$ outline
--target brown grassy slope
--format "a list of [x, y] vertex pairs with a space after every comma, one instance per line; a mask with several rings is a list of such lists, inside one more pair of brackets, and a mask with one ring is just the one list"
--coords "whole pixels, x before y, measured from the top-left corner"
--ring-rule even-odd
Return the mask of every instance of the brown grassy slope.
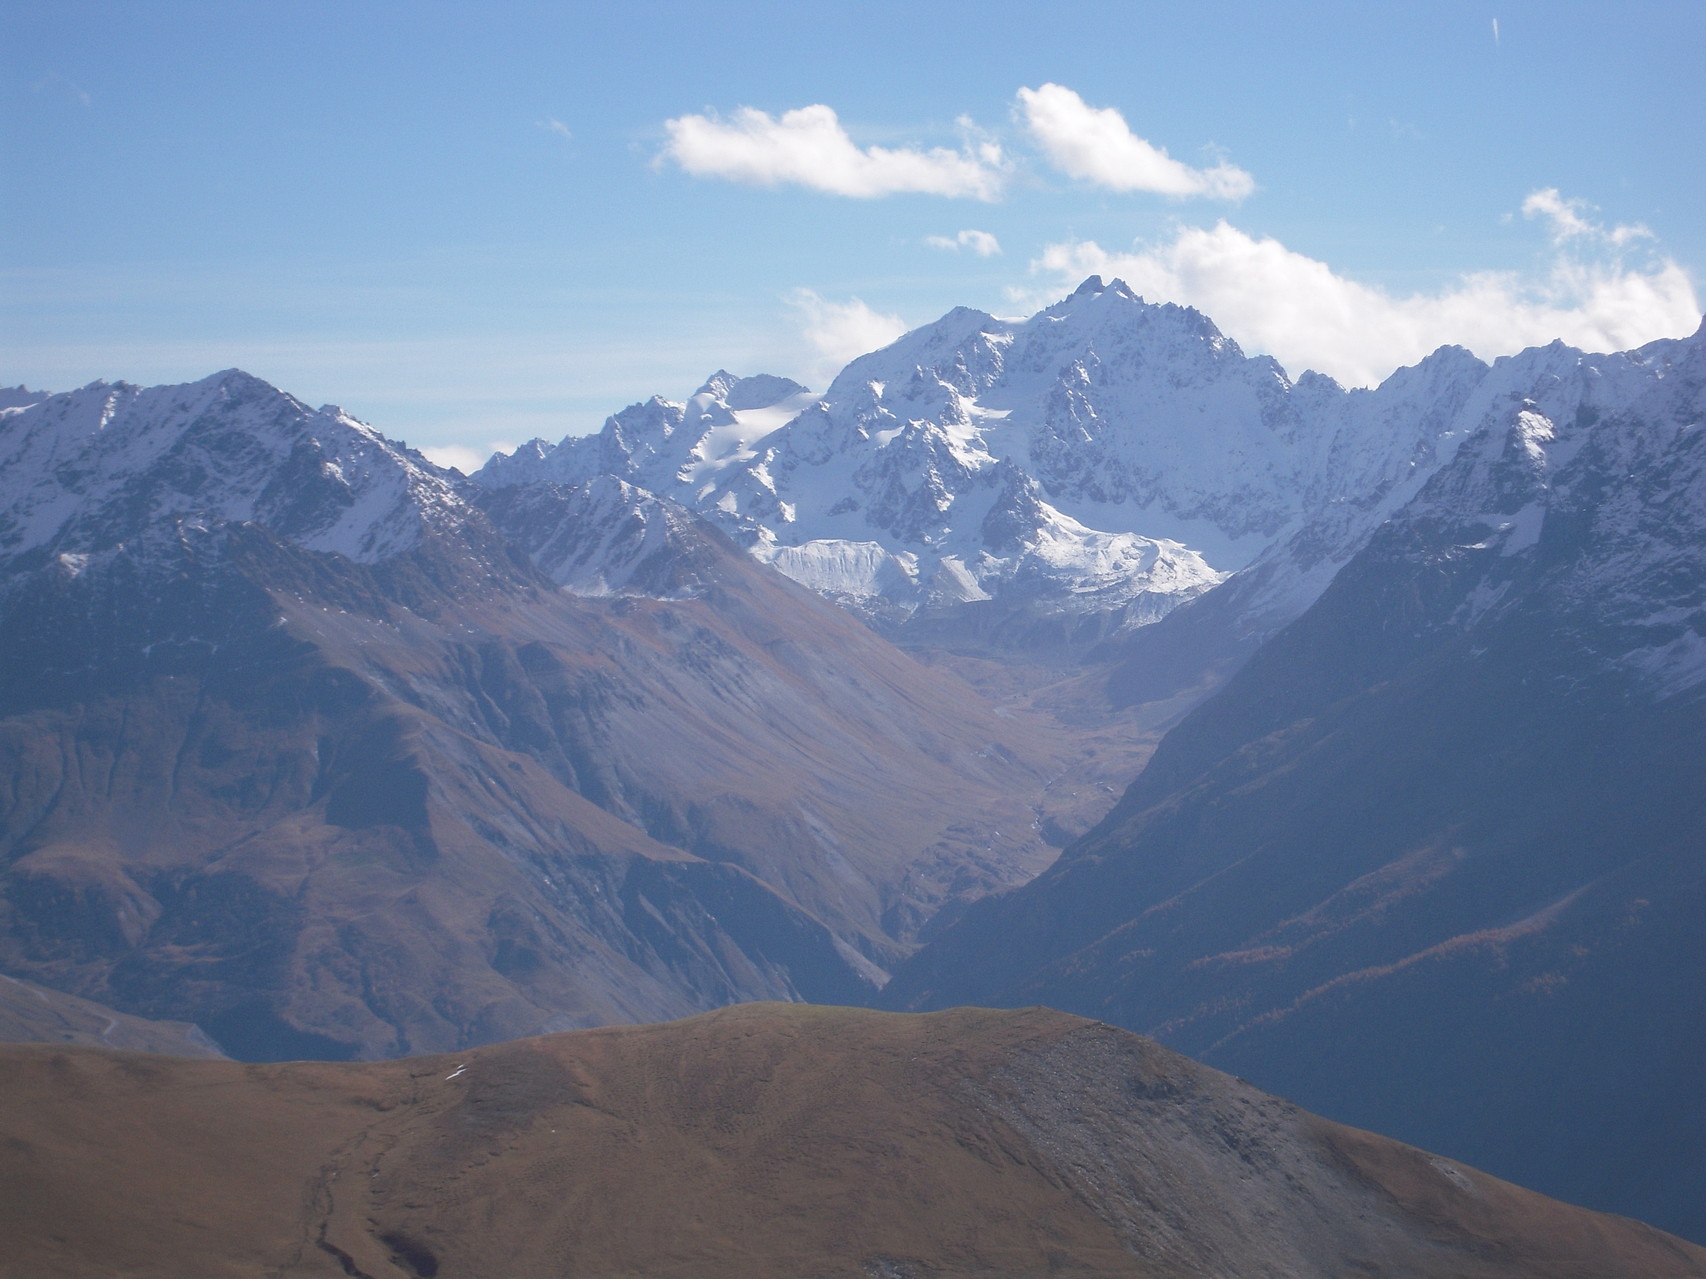
[[1016, 1276], [1325, 1275], [1647, 1277], [1706, 1275], [1706, 1252], [1632, 1222], [1573, 1209], [1382, 1138], [1333, 1125], [1130, 1034], [1045, 1009], [904, 1015], [793, 1005], [746, 1005], [663, 1025], [606, 1028], [492, 1046], [456, 1056], [361, 1064], [238, 1065], [30, 1045], [0, 1048], [0, 1276], [214, 1276], [645, 1276], [649, 1279]]

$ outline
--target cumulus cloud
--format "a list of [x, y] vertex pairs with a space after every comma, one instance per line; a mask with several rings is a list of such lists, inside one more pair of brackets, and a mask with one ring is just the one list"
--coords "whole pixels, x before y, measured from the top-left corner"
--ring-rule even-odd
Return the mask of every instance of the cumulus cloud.
[[1642, 224], [1619, 225], [1607, 228], [1591, 219], [1592, 206], [1584, 200], [1563, 198], [1557, 188], [1546, 188], [1531, 193], [1524, 201], [1521, 212], [1528, 218], [1543, 217], [1550, 223], [1554, 245], [1578, 238], [1606, 243], [1620, 248], [1635, 240], [1652, 238], [1652, 232]]
[[980, 257], [991, 257], [1003, 252], [997, 239], [992, 233], [974, 229], [963, 229], [953, 237], [936, 235], [926, 237], [925, 242], [930, 247], [951, 251], [957, 251], [963, 248], [968, 249]]
[[1250, 173], [1224, 162], [1210, 169], [1192, 168], [1134, 133], [1117, 109], [1090, 107], [1073, 89], [1047, 82], [1038, 89], [1022, 88], [1017, 93], [1017, 108], [1024, 125], [1051, 164], [1065, 174], [1117, 191], [1144, 191], [1180, 197], [1203, 196], [1236, 201], [1248, 196], [1256, 186]]
[[553, 117], [549, 117], [538, 122], [538, 127], [545, 130], [556, 134], [567, 140], [572, 140], [574, 135], [567, 125]]
[[1292, 374], [1313, 368], [1349, 385], [1375, 385], [1399, 366], [1414, 363], [1442, 344], [1460, 344], [1489, 359], [1558, 338], [1593, 352], [1626, 349], [1658, 338], [1689, 334], [1701, 322], [1700, 304], [1688, 274], [1674, 261], [1661, 258], [1640, 269], [1614, 260], [1589, 261], [1560, 251], [1540, 273], [1525, 279], [1514, 273], [1473, 273], [1436, 292], [1397, 296], [1338, 274], [1328, 264], [1293, 251], [1275, 239], [1254, 237], [1222, 221], [1212, 228], [1186, 228], [1166, 243], [1114, 253], [1089, 240], [1049, 245], [1031, 267], [1058, 275], [1063, 285], [1093, 274], [1122, 277], [1140, 296], [1198, 307], [1243, 346], [1274, 355]]
[[831, 302], [810, 289], [800, 288], [789, 294], [786, 300], [802, 321], [801, 332], [816, 359], [812, 373], [818, 384], [825, 383], [851, 359], [887, 345], [906, 331], [906, 325], [898, 315], [880, 313], [855, 296], [844, 302]]
[[493, 441], [483, 450], [460, 444], [447, 444], [421, 447], [419, 451], [430, 461], [441, 467], [457, 469], [465, 475], [471, 475], [477, 470], [495, 453], [512, 453], [516, 446], [508, 441]]
[[696, 177], [715, 177], [762, 186], [793, 184], [852, 198], [871, 198], [900, 193], [918, 193], [992, 200], [999, 196], [1006, 174], [1000, 146], [987, 138], [969, 137], [963, 150], [860, 147], [852, 141], [830, 106], [815, 103], [774, 117], [761, 110], [742, 106], [727, 121], [713, 114], [688, 114], [665, 122], [669, 140], [662, 154]]

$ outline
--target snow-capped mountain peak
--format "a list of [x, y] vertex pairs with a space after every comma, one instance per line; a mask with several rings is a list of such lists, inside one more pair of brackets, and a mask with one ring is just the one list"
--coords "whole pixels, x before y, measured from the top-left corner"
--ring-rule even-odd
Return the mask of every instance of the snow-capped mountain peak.
[[9, 560], [37, 549], [86, 555], [152, 536], [181, 523], [255, 522], [305, 547], [369, 563], [411, 549], [431, 527], [454, 525], [467, 508], [440, 470], [334, 406], [317, 411], [243, 371], [230, 369], [190, 384], [149, 388], [101, 382], [21, 408], [0, 410], [0, 467], [7, 479], [0, 515], [0, 555]]
[[741, 378], [719, 369], [684, 403], [657, 396], [614, 413], [595, 436], [569, 437], [556, 444], [535, 438], [509, 454], [495, 454], [473, 478], [493, 490], [535, 482], [580, 485], [599, 475], [610, 475], [652, 491], [679, 497], [678, 490], [704, 486], [718, 471], [747, 459], [755, 442], [784, 425], [818, 397], [798, 383], [770, 374]]
[[596, 437], [528, 447], [490, 463], [478, 478], [492, 486], [542, 479], [578, 484], [597, 473], [614, 475], [694, 508], [782, 571], [872, 613], [895, 617], [949, 597], [1028, 608], [1050, 594], [1082, 610], [1149, 620], [1221, 580], [1332, 507], [1401, 485], [1457, 424], [1450, 417], [1407, 412], [1443, 379], [1477, 379], [1486, 369], [1465, 352], [1443, 355], [1381, 397], [1348, 393], [1329, 379], [1308, 374], [1298, 386], [1268, 357], [1250, 357], [1193, 308], [1145, 303], [1122, 282], [1091, 277], [1069, 296], [1027, 319], [1003, 319], [964, 306], [847, 365], [820, 398], [796, 389], [755, 413], [738, 409], [744, 383], [719, 372], [683, 405], [657, 399], [616, 413]]
[[707, 539], [715, 538], [690, 511], [613, 476], [601, 474], [574, 486], [550, 481], [488, 489], [481, 500], [487, 515], [549, 578], [571, 594], [590, 597], [641, 595], [665, 599], [697, 596], [714, 573], [708, 565]]

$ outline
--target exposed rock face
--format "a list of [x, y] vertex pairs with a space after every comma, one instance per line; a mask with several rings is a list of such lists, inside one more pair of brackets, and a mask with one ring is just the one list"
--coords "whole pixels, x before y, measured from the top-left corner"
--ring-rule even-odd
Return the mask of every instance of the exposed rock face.
[[1705, 1239], [1706, 1125], [1696, 1070], [1706, 1034], [1706, 523], [1706, 333], [1621, 356], [1591, 357], [1555, 345], [1502, 362], [1494, 374], [1523, 391], [1502, 396], [1448, 464], [1374, 535], [1306, 614], [1263, 646], [1231, 682], [1175, 729], [1108, 819], [1026, 889], [978, 906], [897, 977], [884, 996], [902, 1006], [1045, 1001], [1143, 1030], [1327, 1113], [1439, 1149], [1566, 1198], [1626, 1212]]
[[0, 416], [0, 962], [6, 970], [137, 1014], [198, 1022], [230, 1053], [247, 1058], [379, 1056], [487, 1041], [547, 1028], [666, 1017], [753, 997], [859, 1000], [941, 907], [1026, 878], [1051, 857], [1031, 811], [1055, 748], [1017, 718], [1000, 719], [958, 680], [920, 667], [839, 610], [752, 561], [680, 508], [613, 481], [513, 495], [477, 489], [332, 409], [318, 412], [235, 372], [176, 389], [96, 386]]
[[1135, 1036], [1051, 1011], [962, 1010], [922, 1017], [759, 1004], [665, 1025], [587, 1031], [408, 1062], [263, 1066], [185, 1062], [43, 1046], [0, 1048], [13, 1105], [0, 1112], [0, 1225], [19, 1273], [206, 1276], [234, 1273], [393, 1276], [637, 1274], [698, 1279], [770, 1274], [841, 1276], [1008, 1276], [1395, 1275], [1463, 1279], [1668, 1279], [1706, 1274], [1706, 1251], [1633, 1222], [1569, 1207], [1423, 1151], [1326, 1121]]

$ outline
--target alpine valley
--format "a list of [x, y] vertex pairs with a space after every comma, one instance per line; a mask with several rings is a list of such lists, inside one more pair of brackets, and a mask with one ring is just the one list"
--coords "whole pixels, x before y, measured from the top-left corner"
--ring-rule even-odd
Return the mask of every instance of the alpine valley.
[[[353, 419], [233, 370], [187, 385], [0, 392], [0, 955], [5, 1037], [241, 1058], [375, 1061], [772, 1000], [922, 1010], [1043, 1004], [1139, 1032], [1249, 1080], [1254, 1089], [1062, 1014], [833, 1014], [905, 1087], [916, 1025], [938, 1026], [966, 1085], [927, 1102], [989, 1164], [1025, 1164], [1025, 1191], [1062, 1214], [1059, 1273], [1212, 1273], [1247, 1235], [1133, 1235], [1132, 1212], [1187, 1212], [1104, 1178], [1060, 1143], [1074, 1088], [1115, 1109], [1097, 1052], [1177, 1078], [1174, 1136], [1207, 1121], [1196, 1095], [1241, 1099], [1202, 1148], [1249, 1149], [1242, 1126], [1271, 1093], [1563, 1198], [1706, 1241], [1706, 446], [1706, 331], [1612, 355], [1552, 345], [1488, 363], [1451, 346], [1365, 390], [1246, 355], [1204, 316], [1095, 279], [1024, 320], [961, 309], [849, 364], [821, 394], [779, 377], [714, 374], [690, 397], [629, 406], [591, 436], [532, 442], [464, 477]], [[1474, 1223], [1421, 1200], [1421, 1155], [1284, 1111], [1288, 1158], [1338, 1196], [1317, 1256], [1253, 1252], [1224, 1273], [1522, 1273], [1548, 1247], [1544, 1202], [1459, 1171]], [[321, 1114], [328, 1151], [415, 1086], [402, 1066], [251, 1072], [217, 1061], [193, 1069]], [[616, 1064], [666, 1032], [608, 1031], [470, 1057], [522, 1061], [649, 1116], [697, 1076], [643, 1093]], [[848, 1077], [806, 1012], [682, 1023], [706, 1041]], [[413, 1248], [370, 1240], [327, 1201], [320, 1231], [359, 1273], [434, 1274]], [[872, 1242], [866, 1275], [996, 1273], [914, 1250]], [[1658, 1243], [1580, 1218], [1610, 1273], [1642, 1273]], [[404, 1181], [380, 1183], [396, 1239], [426, 1237]], [[438, 1150], [467, 1136], [430, 1119], [384, 1138]], [[1059, 1267], [1002, 1234], [1015, 1274]], [[68, 1047], [65, 1068], [98, 1075], [105, 1059]], [[1161, 1268], [1092, 1265], [1123, 1247]]]

